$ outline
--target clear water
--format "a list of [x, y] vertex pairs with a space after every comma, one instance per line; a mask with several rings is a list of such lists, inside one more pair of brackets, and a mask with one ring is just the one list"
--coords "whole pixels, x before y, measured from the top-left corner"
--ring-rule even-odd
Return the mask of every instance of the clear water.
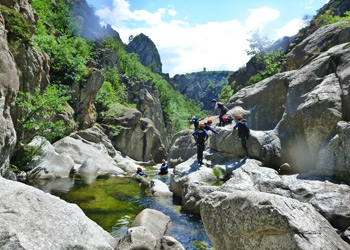
[[[72, 178], [64, 178], [50, 181], [31, 183], [30, 184], [36, 187], [59, 197], [68, 202], [77, 204], [89, 218], [93, 220], [112, 235], [118, 240], [124, 236], [137, 214], [145, 208], [151, 208], [162, 212], [170, 217], [172, 221], [172, 225], [166, 234], [173, 237], [183, 244], [186, 250], [202, 250], [211, 249], [212, 245], [205, 231], [199, 216], [187, 214], [181, 211], [181, 205], [176, 199], [170, 198], [159, 198], [151, 197], [147, 191], [147, 186], [139, 184], [136, 178], [128, 177], [121, 177], [101, 176], [96, 179], [82, 178], [77, 175]], [[169, 177], [151, 176], [149, 178], [158, 178], [169, 185]], [[149, 171], [148, 175], [153, 175]]]

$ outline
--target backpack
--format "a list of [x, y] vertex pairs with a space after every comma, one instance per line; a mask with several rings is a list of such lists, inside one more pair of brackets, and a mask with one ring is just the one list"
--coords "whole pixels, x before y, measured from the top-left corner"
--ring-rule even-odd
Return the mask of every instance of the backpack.
[[238, 130], [240, 138], [242, 136], [243, 136], [247, 138], [248, 138], [250, 134], [250, 130], [249, 128], [246, 120], [242, 120], [238, 122]]
[[217, 102], [218, 108], [220, 110], [227, 110], [227, 109], [223, 103], [219, 102]]
[[198, 129], [197, 132], [196, 141], [199, 142], [204, 142], [206, 137], [206, 131], [203, 129]]

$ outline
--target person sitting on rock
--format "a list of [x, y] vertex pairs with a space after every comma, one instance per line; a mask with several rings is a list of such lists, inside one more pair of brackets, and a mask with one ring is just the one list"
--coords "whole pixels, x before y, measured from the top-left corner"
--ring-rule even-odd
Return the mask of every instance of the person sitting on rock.
[[195, 116], [194, 115], [190, 121], [191, 122], [194, 124], [194, 130], [197, 130], [199, 127], [199, 121], [203, 120], [205, 118], [198, 118]]
[[200, 122], [199, 127], [196, 131], [194, 131], [193, 135], [195, 139], [197, 146], [197, 157], [199, 165], [203, 164], [202, 159], [203, 161], [203, 153], [205, 146], [205, 141], [207, 141], [208, 137], [208, 133], [204, 128], [204, 124]]
[[218, 132], [214, 130], [211, 126], [213, 121], [210, 119], [207, 121], [208, 122], [204, 124], [204, 129], [207, 131], [211, 131], [216, 134], [218, 134]]
[[147, 177], [147, 174], [144, 172], [143, 172], [141, 167], [137, 167], [137, 175], [144, 177]]
[[250, 130], [248, 126], [247, 122], [243, 117], [242, 115], [238, 115], [237, 117], [238, 121], [234, 127], [234, 131], [237, 127], [238, 129], [238, 135], [241, 140], [242, 146], [244, 150], [246, 157], [248, 157], [248, 150], [246, 144], [246, 142], [249, 138], [250, 134]]
[[168, 174], [168, 166], [165, 159], [162, 159], [162, 164], [160, 168], [160, 173], [159, 171], [158, 175], [164, 175]]
[[210, 116], [214, 115], [217, 109], [219, 109], [220, 114], [219, 115], [219, 126], [223, 126], [224, 124], [224, 122], [222, 118], [227, 112], [227, 110], [226, 106], [222, 103], [218, 101], [215, 99], [212, 100], [212, 105], [214, 106], [214, 110], [213, 111], [209, 116]]

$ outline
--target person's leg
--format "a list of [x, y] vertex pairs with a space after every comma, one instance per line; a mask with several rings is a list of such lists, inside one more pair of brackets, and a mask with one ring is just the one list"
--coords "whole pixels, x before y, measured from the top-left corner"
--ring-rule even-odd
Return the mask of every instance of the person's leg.
[[222, 118], [223, 117], [223, 113], [221, 110], [219, 117], [219, 126], [223, 126], [224, 124], [224, 122]]
[[198, 159], [200, 160], [198, 160], [200, 164], [202, 164], [203, 156], [204, 147], [204, 143], [202, 144], [198, 144]]
[[199, 164], [200, 162], [200, 158], [201, 152], [200, 145], [201, 144], [197, 143], [197, 160]]
[[242, 146], [244, 150], [246, 156], [248, 157], [248, 150], [246, 144], [246, 138], [245, 137], [241, 137]]

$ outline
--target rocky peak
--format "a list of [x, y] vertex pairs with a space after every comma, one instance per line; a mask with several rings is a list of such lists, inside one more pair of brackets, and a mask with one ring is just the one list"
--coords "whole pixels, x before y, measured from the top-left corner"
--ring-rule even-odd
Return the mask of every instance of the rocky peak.
[[230, 71], [203, 71], [201, 72], [191, 73], [183, 75], [179, 74], [175, 75], [172, 79], [174, 89], [178, 89], [180, 93], [186, 96], [190, 99], [199, 102], [203, 103], [203, 109], [207, 110], [211, 110], [212, 108], [210, 100], [215, 98], [216, 100], [219, 94], [224, 86], [229, 82], [227, 81], [228, 77], [231, 73]]
[[157, 73], [161, 73], [162, 71], [162, 65], [159, 53], [155, 45], [151, 39], [142, 33], [133, 38], [133, 39], [128, 45], [126, 49], [128, 53], [135, 53], [138, 57], [139, 61], [145, 66], [150, 68], [153, 72]]

